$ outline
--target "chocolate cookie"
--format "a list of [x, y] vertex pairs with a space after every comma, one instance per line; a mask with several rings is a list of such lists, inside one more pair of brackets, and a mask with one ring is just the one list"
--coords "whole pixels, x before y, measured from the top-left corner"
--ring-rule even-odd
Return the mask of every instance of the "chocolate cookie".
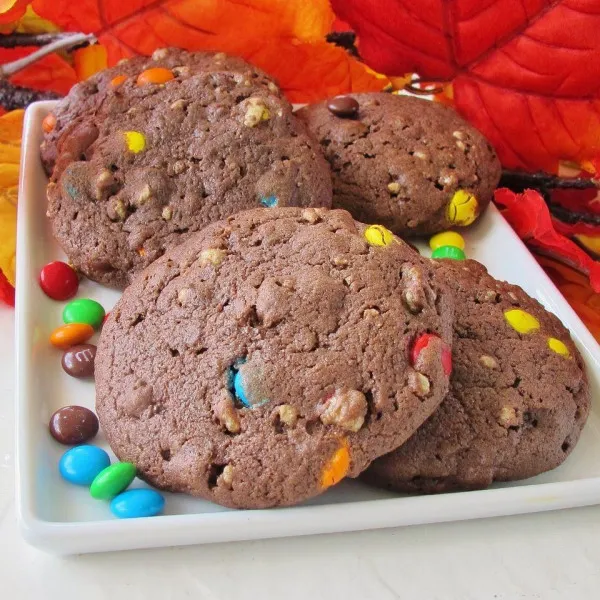
[[380, 223], [400, 235], [430, 234], [454, 226], [470, 225], [489, 203], [500, 176], [500, 164], [493, 149], [481, 134], [449, 108], [440, 104], [411, 97], [380, 93], [366, 93], [339, 97], [301, 109], [298, 113], [319, 140], [333, 171], [334, 207], [349, 210], [359, 221]]
[[452, 311], [446, 288], [438, 282], [429, 263], [383, 227], [358, 225], [346, 211], [293, 208], [246, 211], [210, 226], [152, 264], [127, 288], [103, 328], [95, 362], [96, 408], [104, 433], [119, 459], [134, 462], [141, 477], [161, 489], [190, 493], [230, 507], [256, 508], [294, 504], [322, 492], [345, 476], [355, 477], [374, 459], [405, 441], [438, 405], [447, 390]]
[[246, 74], [215, 72], [195, 75], [185, 72], [162, 84], [138, 85], [133, 77], [121, 84], [122, 92], [106, 98], [103, 115], [88, 119], [88, 125], [96, 130], [95, 140], [83, 133], [73, 144], [78, 147], [78, 160], [69, 162], [56, 181], [48, 185], [48, 214], [56, 238], [75, 267], [91, 279], [116, 287], [124, 287], [136, 273], [172, 247], [210, 223], [242, 210], [261, 206], [329, 206], [331, 202], [331, 180], [328, 166], [317, 143], [293, 114], [288, 102], [265, 87], [249, 86]]
[[442, 261], [441, 273], [454, 291], [456, 308], [453, 347], [453, 369], [450, 392], [440, 407], [405, 445], [374, 462], [364, 476], [368, 482], [399, 491], [432, 493], [454, 490], [484, 488], [493, 482], [528, 478], [556, 467], [564, 461], [575, 445], [590, 410], [590, 395], [582, 358], [559, 320], [517, 286], [495, 280], [476, 262]]
[[[80, 155], [98, 134], [92, 120], [111, 110], [111, 103], [105, 104], [110, 95], [123, 93], [122, 85], [129, 77], [134, 79], [142, 72], [151, 68], [166, 68], [178, 75], [207, 72], [234, 72], [244, 74], [246, 78], [245, 85], [252, 86], [267, 87], [271, 93], [279, 94], [277, 86], [265, 73], [247, 63], [241, 58], [229, 56], [223, 53], [203, 52], [189, 52], [176, 48], [163, 48], [155, 51], [151, 57], [139, 56], [124, 60], [114, 67], [103, 70], [88, 79], [76, 84], [65, 98], [60, 101], [45, 122], [45, 133], [41, 148], [41, 159], [47, 174], [51, 175], [58, 155], [62, 155], [62, 170], [70, 161], [78, 159]], [[80, 150], [81, 142], [84, 147]]]

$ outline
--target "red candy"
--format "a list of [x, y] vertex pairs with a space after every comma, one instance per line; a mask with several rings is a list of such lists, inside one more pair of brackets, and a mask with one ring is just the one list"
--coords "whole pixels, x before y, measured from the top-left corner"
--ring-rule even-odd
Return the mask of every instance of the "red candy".
[[40, 286], [46, 295], [55, 300], [66, 300], [72, 298], [77, 293], [79, 282], [77, 274], [70, 266], [63, 262], [59, 261], [54, 261], [43, 267], [39, 276], [39, 282]]
[[[413, 366], [416, 363], [419, 355], [427, 346], [432, 339], [440, 337], [436, 335], [427, 333], [419, 336], [414, 343], [411, 352], [411, 362]], [[452, 371], [452, 359], [451, 352], [445, 344], [442, 347], [441, 360], [444, 371], [448, 377]]]

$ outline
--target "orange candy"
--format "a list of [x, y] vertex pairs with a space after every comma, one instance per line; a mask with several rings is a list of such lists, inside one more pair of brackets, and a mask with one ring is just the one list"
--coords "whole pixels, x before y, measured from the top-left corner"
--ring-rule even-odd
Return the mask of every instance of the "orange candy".
[[123, 83], [127, 80], [127, 76], [123, 75], [117, 75], [112, 79], [110, 83], [111, 87], [117, 87]]
[[321, 487], [324, 489], [336, 484], [346, 476], [350, 467], [350, 455], [346, 441], [342, 439], [342, 445], [333, 455], [325, 467], [321, 474]]
[[174, 79], [173, 72], [165, 68], [157, 67], [148, 69], [140, 73], [137, 79], [137, 85], [139, 86], [149, 84], [162, 84]]
[[65, 350], [74, 345], [83, 343], [90, 339], [94, 333], [94, 328], [90, 325], [82, 323], [69, 323], [55, 329], [50, 336], [50, 343], [56, 347]]
[[43, 119], [42, 124], [43, 131], [46, 133], [49, 133], [55, 128], [56, 124], [56, 117], [51, 113], [50, 113]]

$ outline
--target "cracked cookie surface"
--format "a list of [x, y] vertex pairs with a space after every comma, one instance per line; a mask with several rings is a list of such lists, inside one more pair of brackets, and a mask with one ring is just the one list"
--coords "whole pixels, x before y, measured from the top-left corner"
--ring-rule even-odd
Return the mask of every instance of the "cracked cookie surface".
[[566, 329], [559, 320], [517, 286], [493, 279], [482, 265], [474, 261], [450, 261], [440, 261], [438, 268], [455, 296], [455, 316], [453, 350], [453, 370], [449, 394], [428, 421], [399, 449], [375, 461], [363, 475], [365, 480], [380, 486], [401, 491], [430, 493], [486, 487], [493, 482], [527, 478], [557, 467], [565, 460], [577, 442], [590, 410], [590, 393], [583, 362]]
[[347, 209], [360, 221], [380, 223], [400, 235], [431, 234], [451, 227], [471, 224], [489, 203], [500, 176], [500, 164], [493, 149], [481, 134], [451, 109], [440, 104], [411, 97], [380, 93], [364, 93], [338, 97], [357, 100], [357, 113], [339, 115], [328, 108], [330, 101], [304, 107], [297, 113], [319, 140], [332, 169], [334, 192], [333, 207]]
[[60, 156], [55, 169], [56, 180], [48, 185], [48, 214], [55, 237], [75, 267], [91, 279], [115, 287], [125, 287], [134, 275], [169, 249], [210, 223], [242, 210], [262, 206], [331, 206], [331, 183], [329, 169], [317, 143], [293, 114], [288, 102], [266, 86], [247, 85], [248, 79], [245, 73], [219, 72], [193, 74], [193, 70], [177, 74], [163, 68], [158, 74], [173, 76], [166, 83], [137, 85], [134, 77], [122, 84], [122, 93], [111, 95], [103, 115], [86, 122], [87, 131], [71, 132], [70, 139], [77, 148], [77, 159], [60, 166]]
[[[400, 445], [433, 412], [447, 391], [448, 377], [441, 357], [451, 339], [452, 306], [446, 287], [436, 278], [431, 264], [390, 234], [376, 240], [371, 229], [354, 221], [347, 212], [318, 209], [274, 209], [246, 211], [214, 224], [164, 255], [138, 276], [113, 309], [102, 330], [95, 363], [96, 409], [105, 435], [118, 458], [135, 463], [140, 476], [161, 489], [185, 492], [231, 507], [256, 508], [294, 504], [316, 495], [346, 476], [356, 477], [373, 459]], [[430, 341], [414, 360], [414, 341], [425, 334]]]

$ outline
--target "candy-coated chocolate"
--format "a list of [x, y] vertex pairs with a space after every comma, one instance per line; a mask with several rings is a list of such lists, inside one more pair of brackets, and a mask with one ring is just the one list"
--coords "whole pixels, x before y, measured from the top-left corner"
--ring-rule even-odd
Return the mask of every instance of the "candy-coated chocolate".
[[174, 79], [173, 72], [168, 69], [160, 67], [154, 67], [156, 68], [151, 68], [144, 71], [139, 74], [136, 82], [138, 86], [150, 84], [162, 84]]
[[260, 202], [264, 207], [271, 208], [276, 207], [278, 204], [278, 200], [276, 196], [272, 195], [271, 196], [263, 197], [261, 198]]
[[343, 479], [349, 471], [350, 463], [350, 455], [347, 443], [343, 439], [342, 445], [333, 455], [321, 473], [321, 485], [323, 488], [327, 488], [337, 483]]
[[105, 311], [101, 304], [94, 300], [86, 298], [79, 298], [68, 303], [63, 310], [63, 321], [66, 323], [86, 323], [90, 325], [95, 329], [100, 328], [105, 315]]
[[548, 347], [554, 352], [569, 359], [570, 356], [570, 352], [568, 348], [562, 341], [558, 339], [553, 337], [549, 337], [547, 341]]
[[117, 87], [123, 83], [127, 80], [127, 76], [125, 75], [117, 75], [112, 79], [110, 83], [111, 87]]
[[90, 493], [93, 498], [100, 499], [109, 499], [119, 494], [128, 487], [135, 477], [136, 473], [135, 465], [128, 462], [119, 462], [111, 465], [106, 468], [95, 477], [90, 487]]
[[341, 95], [330, 99], [327, 102], [327, 107], [330, 112], [335, 115], [342, 118], [351, 118], [358, 114], [359, 104], [352, 96]]
[[442, 246], [435, 249], [432, 253], [431, 257], [435, 259], [443, 259], [464, 260], [466, 257], [464, 252], [461, 248], [454, 246]]
[[[411, 351], [411, 364], [414, 366], [417, 362], [420, 353], [425, 349], [432, 339], [436, 339], [440, 337], [434, 334], [426, 333], [419, 336], [414, 342]], [[452, 371], [452, 357], [450, 349], [444, 344], [442, 345], [441, 358], [442, 366], [446, 375], [449, 376]]]
[[124, 492], [116, 496], [110, 503], [110, 509], [113, 515], [119, 518], [128, 518], [151, 517], [162, 513], [165, 503], [165, 499], [160, 493], [155, 490], [147, 489], [132, 489]]
[[64, 453], [59, 462], [59, 471], [61, 475], [65, 480], [77, 485], [87, 486], [90, 485], [98, 474], [110, 465], [110, 459], [107, 453], [102, 449], [92, 445], [80, 445], [70, 449]]
[[63, 301], [72, 298], [77, 292], [79, 284], [79, 279], [74, 269], [67, 264], [61, 261], [54, 261], [44, 266], [40, 271], [39, 280], [40, 287], [47, 296], [55, 300]]
[[95, 414], [90, 410], [81, 406], [74, 405], [64, 407], [56, 411], [52, 416], [49, 422], [49, 429], [51, 436], [60, 443], [67, 445], [71, 445], [80, 444], [91, 439], [97, 434], [99, 427], [99, 423]]
[[447, 208], [447, 217], [449, 222], [457, 225], [466, 226], [471, 224], [476, 220], [478, 213], [478, 202], [475, 196], [469, 192], [461, 189], [455, 192]]
[[365, 229], [364, 236], [368, 244], [372, 246], [383, 247], [388, 246], [394, 239], [393, 233], [383, 226], [379, 225], [371, 225]]
[[57, 328], [50, 334], [50, 343], [54, 346], [61, 349], [66, 350], [72, 346], [83, 343], [90, 339], [94, 334], [94, 330], [91, 325], [84, 323], [68, 323]]
[[233, 386], [235, 395], [238, 400], [245, 406], [251, 408], [252, 406], [248, 399], [244, 388], [242, 376], [240, 371], [236, 371], [233, 380]]
[[435, 250], [443, 246], [453, 246], [464, 250], [465, 246], [465, 240], [459, 233], [451, 231], [444, 231], [446, 232], [441, 232], [431, 237], [429, 243], [431, 249]]
[[50, 113], [43, 119], [42, 124], [42, 128], [45, 133], [49, 133], [54, 130], [55, 127], [57, 122], [55, 115], [54, 114]]
[[146, 146], [146, 140], [145, 136], [141, 133], [137, 131], [125, 131], [124, 134], [125, 140], [128, 150], [135, 154], [142, 152]]
[[534, 316], [520, 309], [511, 309], [504, 312], [505, 321], [516, 331], [521, 334], [527, 334], [540, 329], [540, 323]]
[[79, 344], [68, 349], [63, 355], [61, 363], [64, 371], [73, 377], [78, 378], [93, 377], [96, 352], [97, 348], [92, 344]]

